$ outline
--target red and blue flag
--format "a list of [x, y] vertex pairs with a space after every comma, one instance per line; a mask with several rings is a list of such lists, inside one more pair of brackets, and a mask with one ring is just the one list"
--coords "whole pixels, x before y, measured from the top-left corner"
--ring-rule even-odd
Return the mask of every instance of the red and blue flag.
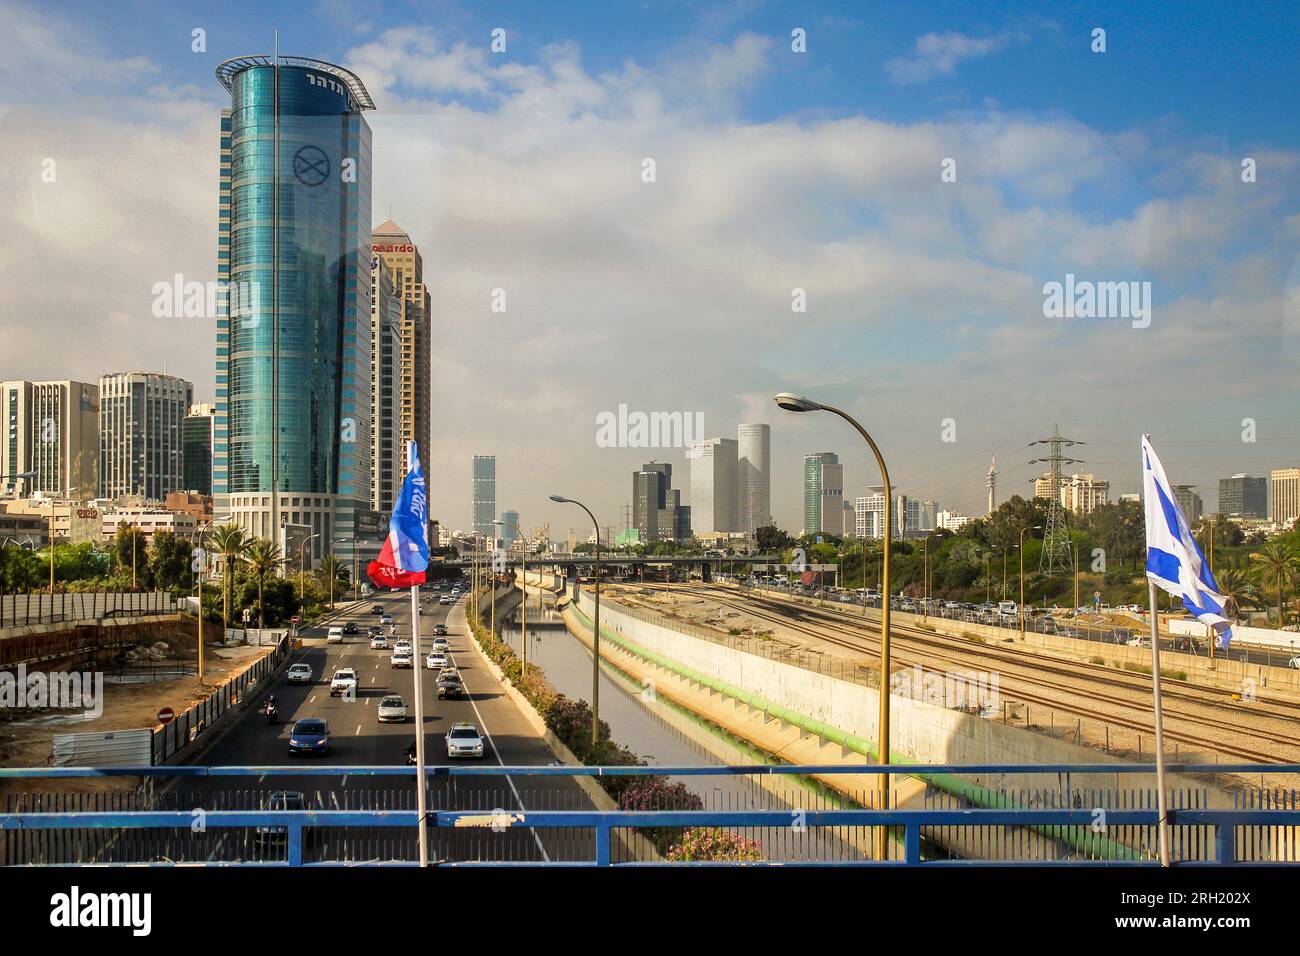
[[408, 588], [425, 582], [429, 556], [427, 536], [427, 499], [425, 478], [414, 442], [408, 445], [408, 460], [410, 464], [391, 518], [389, 532], [377, 560], [368, 563], [367, 574], [377, 587]]

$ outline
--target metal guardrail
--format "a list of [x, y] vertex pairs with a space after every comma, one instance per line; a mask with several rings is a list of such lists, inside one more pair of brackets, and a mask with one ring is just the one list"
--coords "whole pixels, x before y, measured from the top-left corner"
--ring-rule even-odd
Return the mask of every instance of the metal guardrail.
[[127, 592], [94, 590], [90, 591], [57, 591], [52, 595], [45, 591], [31, 591], [0, 594], [0, 629], [59, 623], [86, 622], [100, 619], [178, 613], [180, 604], [172, 593], [165, 591], [147, 591]]
[[[499, 839], [536, 833], [586, 835], [589, 858], [558, 860], [445, 859], [442, 864], [455, 866], [532, 865], [595, 866], [656, 865], [644, 859], [616, 855], [614, 849], [627, 833], [705, 829], [774, 831], [811, 830], [831, 834], [887, 826], [895, 833], [896, 858], [886, 861], [863, 858], [781, 860], [782, 865], [910, 866], [977, 865], [1009, 861], [947, 858], [925, 852], [927, 834], [940, 830], [973, 833], [992, 827], [1032, 829], [1048, 838], [1103, 841], [1121, 828], [1155, 829], [1159, 818], [1155, 807], [1107, 807], [1103, 831], [1097, 831], [1097, 809], [1079, 806], [889, 809], [856, 808], [599, 810], [447, 809], [431, 811], [426, 819], [439, 832], [497, 834]], [[265, 810], [203, 808], [96, 812], [0, 812], [0, 838], [67, 833], [87, 840], [87, 846], [126, 839], [134, 833], [212, 835], [221, 846], [224, 834], [256, 834], [259, 846], [274, 838], [276, 860], [202, 857], [188, 861], [214, 865], [260, 865], [411, 864], [409, 858], [308, 859], [308, 839], [335, 845], [348, 830], [369, 831], [382, 828], [412, 837], [420, 818], [408, 808]], [[994, 765], [847, 765], [662, 767], [462, 766], [428, 768], [429, 777], [619, 777], [730, 775], [752, 776], [905, 773], [1150, 774], [1153, 766], [1124, 764]], [[1207, 828], [1213, 858], [1186, 860], [1178, 865], [1296, 862], [1295, 834], [1300, 831], [1300, 811], [1293, 800], [1289, 807], [1175, 808], [1168, 813], [1173, 828]], [[256, 777], [273, 788], [277, 777], [325, 776], [359, 778], [412, 777], [408, 767], [279, 766], [234, 767], [0, 768], [0, 779], [128, 776], [194, 778]], [[1140, 848], [1099, 860], [1078, 853], [1033, 862], [1056, 865], [1158, 865], [1153, 855]], [[1300, 765], [1240, 764], [1225, 769], [1244, 773], [1300, 774]], [[1283, 851], [1271, 858], [1250, 854], [1261, 833]], [[1224, 771], [1225, 766], [1188, 764], [1174, 769], [1181, 773]], [[138, 862], [164, 864], [179, 862], [178, 857], [165, 853]], [[760, 858], [753, 866], [774, 862]]]

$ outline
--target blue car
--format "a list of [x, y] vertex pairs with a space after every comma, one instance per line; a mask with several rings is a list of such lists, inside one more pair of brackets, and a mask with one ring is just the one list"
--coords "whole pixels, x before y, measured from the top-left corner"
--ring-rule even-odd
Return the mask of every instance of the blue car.
[[330, 734], [327, 721], [320, 718], [305, 718], [299, 720], [294, 724], [290, 734], [289, 747], [290, 755], [307, 754], [327, 754], [330, 746]]

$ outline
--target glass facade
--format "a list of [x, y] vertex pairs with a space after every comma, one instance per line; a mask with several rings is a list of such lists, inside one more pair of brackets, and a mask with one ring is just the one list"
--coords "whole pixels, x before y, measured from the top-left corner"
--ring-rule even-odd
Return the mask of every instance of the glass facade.
[[227, 494], [279, 491], [337, 495], [366, 502], [370, 497], [370, 216], [371, 135], [350, 88], [328, 64], [274, 66], [264, 59], [233, 67], [222, 77], [231, 91], [231, 109], [223, 113], [219, 274], [231, 290], [232, 312], [218, 322], [213, 492]]
[[473, 456], [473, 521], [475, 533], [495, 538], [497, 534], [493, 521], [496, 516], [496, 456]]

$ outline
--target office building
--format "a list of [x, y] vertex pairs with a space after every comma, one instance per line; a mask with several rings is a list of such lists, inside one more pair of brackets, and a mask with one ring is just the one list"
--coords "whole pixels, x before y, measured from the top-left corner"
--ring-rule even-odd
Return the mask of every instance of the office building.
[[1268, 517], [1267, 502], [1267, 486], [1268, 480], [1263, 477], [1252, 477], [1244, 473], [1240, 473], [1219, 481], [1218, 510], [1220, 514], [1247, 519], [1264, 519]]
[[123, 372], [102, 375], [99, 381], [99, 497], [112, 499], [133, 496], [160, 502], [168, 493], [185, 489], [182, 426], [192, 404], [194, 387], [187, 380], [159, 373]]
[[1273, 523], [1283, 529], [1289, 529], [1300, 514], [1300, 468], [1273, 469], [1270, 476], [1271, 494], [1270, 518]]
[[930, 500], [918, 501], [918, 526], [920, 531], [933, 531], [939, 527], [938, 518], [940, 510], [937, 502]]
[[1203, 511], [1203, 502], [1200, 496], [1193, 491], [1194, 485], [1175, 485], [1173, 488], [1175, 499], [1180, 507], [1189, 525], [1193, 525], [1201, 518]]
[[217, 316], [215, 449], [213, 471], [214, 506], [254, 536], [275, 538], [293, 561], [299, 560], [289, 529], [307, 529], [304, 565], [331, 551], [344, 562], [376, 555], [384, 519], [371, 508], [371, 331], [370, 327], [371, 131], [362, 113], [375, 107], [362, 82], [349, 70], [312, 58], [256, 55], [224, 60], [215, 73], [230, 97], [230, 109], [222, 111], [218, 220], [218, 279], [242, 305], [238, 313]]
[[804, 455], [804, 535], [821, 533], [837, 536], [844, 535], [843, 482], [843, 467], [835, 453], [824, 452]]
[[496, 456], [475, 455], [473, 459], [472, 477], [473, 481], [473, 528], [475, 533], [492, 538], [496, 538], [496, 530], [493, 521], [496, 516]]
[[661, 541], [686, 541], [692, 536], [691, 507], [681, 505], [680, 491], [672, 488], [672, 465], [667, 463], [649, 462], [633, 475], [632, 525], [637, 532], [638, 543], [646, 544]]
[[[1077, 514], [1089, 514], [1101, 506], [1109, 503], [1110, 485], [1109, 481], [1096, 478], [1094, 474], [1074, 474], [1059, 478], [1058, 496], [1062, 507], [1067, 511]], [[1048, 498], [1051, 494], [1051, 475], [1045, 475], [1035, 480], [1035, 496], [1039, 498]]]
[[403, 355], [402, 326], [403, 303], [395, 288], [391, 272], [374, 257], [371, 290], [371, 488], [370, 507], [381, 514], [391, 515], [406, 469], [406, 446], [402, 436], [403, 397], [401, 384]]
[[519, 512], [512, 510], [501, 511], [500, 518], [502, 523], [498, 528], [497, 536], [501, 539], [503, 547], [509, 549], [519, 536]]
[[770, 425], [762, 423], [743, 423], [738, 426], [737, 439], [737, 473], [739, 500], [738, 529], [752, 536], [758, 527], [772, 526], [770, 480]]
[[[424, 282], [422, 256], [409, 235], [389, 218], [373, 230], [371, 241], [372, 281], [386, 270], [392, 281], [393, 291], [399, 303], [400, 363], [396, 371], [396, 383], [399, 412], [397, 438], [398, 446], [404, 448], [407, 441], [416, 441], [426, 468], [426, 480], [429, 476], [427, 464], [431, 459], [432, 423], [431, 400], [431, 296]], [[405, 459], [397, 483], [405, 476]]]
[[[97, 386], [75, 381], [34, 381], [17, 380], [0, 382], [0, 496], [40, 494], [79, 500], [96, 496], [98, 482], [99, 444], [98, 432], [99, 394]], [[36, 473], [26, 478], [18, 477], [32, 472]]]
[[199, 495], [210, 496], [212, 492], [212, 463], [215, 415], [215, 404], [195, 404], [190, 407], [182, 425], [183, 489]]
[[937, 516], [937, 528], [952, 531], [958, 531], [971, 521], [970, 517], [957, 513], [944, 510], [940, 510]]
[[[883, 537], [885, 496], [883, 486], [871, 486], [869, 494], [855, 499], [855, 533], [858, 538], [879, 540]], [[901, 494], [895, 496], [891, 508], [892, 540], [921, 537], [926, 533], [921, 528], [921, 501]]]
[[690, 461], [690, 502], [692, 531], [698, 535], [703, 532], [728, 532], [737, 530], [738, 522], [737, 439], [713, 438], [693, 443], [687, 447]]

